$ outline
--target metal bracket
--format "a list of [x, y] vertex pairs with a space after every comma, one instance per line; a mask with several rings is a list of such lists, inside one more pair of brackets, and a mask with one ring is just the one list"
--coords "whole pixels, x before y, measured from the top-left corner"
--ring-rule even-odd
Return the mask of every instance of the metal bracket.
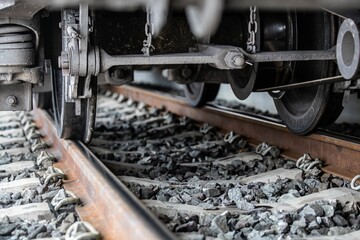
[[0, 90], [0, 110], [5, 111], [22, 111], [20, 110], [28, 111], [32, 110], [32, 85], [29, 83], [20, 83], [22, 84], [1, 85]]
[[44, 64], [43, 78], [43, 82], [40, 84], [35, 85], [33, 88], [33, 93], [38, 93], [51, 92], [52, 90], [52, 81], [53, 73], [51, 60], [47, 59], [45, 59]]
[[[66, 10], [62, 25], [63, 31], [63, 41], [67, 41], [66, 46], [59, 59], [59, 67], [62, 68], [65, 82], [65, 86], [69, 86], [65, 90], [65, 100], [68, 102], [75, 102], [76, 115], [81, 114], [81, 105], [79, 99], [92, 97], [90, 85], [91, 81], [91, 76], [88, 72], [88, 51], [89, 45], [88, 41], [89, 29], [89, 8], [87, 4], [80, 4], [79, 9], [79, 22], [77, 25], [75, 21], [74, 11], [68, 12]], [[79, 94], [79, 76], [84, 76], [84, 81], [81, 97]]]
[[26, 82], [34, 84], [42, 84], [43, 82], [43, 77], [42, 68], [40, 67], [29, 68], [13, 67], [0, 67], [0, 85], [2, 85], [1, 83], [7, 84], [11, 83]]

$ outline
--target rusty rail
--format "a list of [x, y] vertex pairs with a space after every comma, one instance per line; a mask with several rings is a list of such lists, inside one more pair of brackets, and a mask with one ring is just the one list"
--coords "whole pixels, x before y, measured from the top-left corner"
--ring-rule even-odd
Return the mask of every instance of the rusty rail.
[[122, 183], [85, 147], [82, 143], [59, 139], [56, 135], [56, 131], [52, 122], [46, 113], [41, 110], [34, 110], [35, 122], [44, 135], [46, 142], [52, 143], [52, 147], [50, 150], [55, 156], [59, 156], [59, 161], [54, 165], [63, 170], [67, 176], [67, 180], [63, 183], [65, 188], [74, 192], [82, 200], [82, 205], [77, 207], [76, 210], [83, 221], [91, 223], [102, 235], [103, 239], [174, 239], [173, 235]]
[[283, 156], [289, 157], [291, 159], [297, 159], [305, 153], [310, 153], [312, 157], [317, 157], [325, 162], [324, 171], [331, 173], [349, 180], [360, 173], [360, 144], [315, 133], [308, 136], [301, 136], [295, 135], [290, 132], [282, 125], [263, 120], [260, 121], [254, 118], [245, 115], [227, 112], [208, 106], [201, 108], [193, 108], [186, 104], [183, 100], [163, 95], [146, 90], [128, 86], [114, 87], [116, 86], [106, 86], [108, 90], [115, 91], [133, 99], [157, 107], [165, 107], [174, 114], [186, 116], [195, 120], [202, 122], [206, 122], [227, 131], [233, 131], [248, 138], [251, 143], [257, 144], [260, 142], [267, 142], [270, 144], [278, 146], [282, 151]]

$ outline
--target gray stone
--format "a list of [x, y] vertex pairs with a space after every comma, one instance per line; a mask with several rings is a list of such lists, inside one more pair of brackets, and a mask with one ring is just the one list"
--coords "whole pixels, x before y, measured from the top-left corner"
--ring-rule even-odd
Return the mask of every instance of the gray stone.
[[225, 233], [220, 233], [217, 235], [217, 239], [227, 240], [231, 240], [234, 239], [235, 231], [230, 231], [232, 232], [228, 232], [224, 234]]
[[290, 229], [291, 233], [296, 234], [298, 229], [301, 228], [305, 228], [306, 226], [306, 221], [304, 217], [302, 217], [298, 220], [294, 221]]
[[[50, 237], [50, 233], [46, 232], [42, 232], [36, 235], [36, 239], [38, 239], [41, 238], [39, 239], [46, 238]], [[53, 163], [49, 163], [50, 167], [52, 164]], [[48, 162], [47, 160], [46, 164]]]
[[141, 199], [148, 199], [153, 198], [151, 197], [155, 195], [155, 193], [153, 190], [153, 187], [149, 186], [151, 187], [147, 187], [143, 186], [141, 189], [140, 194]]
[[23, 198], [29, 198], [31, 199], [35, 197], [36, 193], [36, 192], [35, 190], [27, 189], [25, 190], [21, 193], [21, 194]]
[[205, 202], [207, 203], [202, 203], [198, 205], [203, 208], [205, 210], [216, 210], [219, 208], [213, 205], [215, 204], [213, 204], [209, 202]]
[[47, 230], [45, 226], [43, 225], [39, 225], [41, 226], [37, 226], [33, 231], [29, 232], [28, 238], [31, 239], [36, 237], [39, 233], [46, 232]]
[[17, 199], [21, 198], [21, 193], [19, 192], [15, 192], [17, 193], [12, 194], [12, 198], [13, 200], [17, 200]]
[[322, 222], [322, 218], [318, 216], [317, 216], [315, 221], [316, 221], [318, 225], [319, 223], [319, 226]]
[[188, 232], [195, 231], [197, 229], [197, 225], [195, 221], [190, 221], [186, 223], [178, 226], [175, 228], [176, 233], [177, 232]]
[[247, 201], [250, 202], [254, 200], [254, 196], [250, 194], [246, 194], [243, 198]]
[[272, 223], [263, 221], [258, 222], [254, 227], [254, 230], [261, 231], [265, 231], [269, 230], [272, 225]]
[[51, 232], [55, 229], [53, 225], [52, 224], [48, 224], [49, 225], [46, 225], [47, 230], [45, 231], [50, 232]]
[[320, 217], [324, 216], [324, 209], [319, 204], [315, 203], [311, 204], [310, 203], [310, 207], [315, 211], [315, 216], [320, 216]]
[[334, 215], [334, 207], [329, 205], [322, 205], [322, 207], [324, 211], [324, 216], [327, 217], [333, 217]]
[[55, 230], [51, 232], [51, 237], [54, 238], [58, 238], [62, 237], [62, 235], [60, 231], [59, 230]]
[[277, 193], [281, 188], [281, 186], [277, 186], [274, 182], [273, 184], [265, 184], [265, 185], [261, 187], [261, 189], [266, 196], [271, 197]]
[[342, 235], [352, 232], [351, 228], [345, 227], [331, 227], [329, 230], [328, 235], [331, 236]]
[[233, 188], [229, 189], [227, 194], [228, 194], [229, 199], [234, 201], [235, 202], [241, 199], [242, 197], [241, 189], [237, 187], [235, 188]]
[[198, 199], [202, 201], [207, 197], [201, 192], [199, 193], [195, 193], [193, 196], [193, 197]]
[[271, 215], [271, 213], [267, 211], [263, 212], [259, 212], [257, 215], [260, 219], [265, 220], [267, 220]]
[[190, 172], [189, 171], [185, 173], [184, 178], [189, 179], [187, 178], [191, 178], [196, 175], [194, 174], [196, 173]]
[[203, 192], [206, 197], [216, 197], [220, 195], [221, 195], [220, 189], [219, 191], [217, 188], [203, 188]]
[[69, 221], [67, 222], [74, 223], [77, 219], [75, 213], [69, 213], [65, 219], [63, 220], [65, 221]]
[[248, 234], [247, 239], [265, 239], [264, 232], [262, 231], [253, 230]]
[[11, 223], [10, 222], [9, 218], [7, 217], [9, 216], [3, 216], [5, 217], [1, 217], [0, 220], [0, 226], [3, 225]]
[[359, 224], [359, 220], [354, 217], [349, 217], [349, 219], [348, 220], [351, 226], [358, 226]]
[[68, 228], [76, 221], [76, 217], [74, 213], [69, 213], [66, 217], [62, 222], [60, 227], [60, 231], [61, 233], [65, 233]]
[[1, 158], [0, 161], [0, 165], [2, 165], [7, 164], [11, 162], [11, 158]]
[[345, 213], [348, 213], [355, 212], [357, 208], [357, 207], [354, 202], [348, 202], [348, 204], [347, 202], [343, 208], [343, 212]]
[[288, 223], [285, 223], [287, 222], [281, 220], [281, 222], [280, 220], [277, 224], [277, 231], [280, 233], [286, 233], [288, 231], [289, 227]]
[[170, 197], [168, 195], [164, 194], [165, 195], [159, 195], [155, 198], [159, 201], [165, 202], [169, 201]]
[[336, 215], [332, 218], [336, 226], [338, 226], [343, 227], [348, 226], [348, 222], [343, 217], [339, 215]]
[[297, 198], [291, 193], [286, 193], [288, 194], [283, 194], [282, 196], [278, 198], [277, 202], [281, 203], [285, 203], [291, 200]]
[[183, 201], [187, 203], [191, 201], [192, 199], [192, 197], [187, 193], [183, 193], [182, 192], [181, 197], [183, 200]]
[[343, 186], [343, 180], [339, 178], [335, 178], [330, 181], [334, 184], [336, 185], [334, 186], [341, 187]]
[[301, 196], [298, 190], [292, 189], [291, 189], [287, 192], [291, 194], [292, 194], [296, 197], [301, 197]]
[[47, 186], [44, 184], [45, 185], [41, 185], [36, 188], [37, 193], [39, 194], [43, 194]]
[[315, 179], [312, 179], [308, 178], [303, 181], [308, 187], [313, 188], [319, 188], [321, 184], [321, 182]]
[[318, 221], [313, 220], [315, 221], [310, 222], [308, 226], [308, 229], [311, 230], [320, 228], [320, 225], [316, 222]]
[[215, 237], [217, 235], [215, 234], [214, 233], [210, 228], [211, 227], [200, 227], [198, 231], [198, 232], [204, 236], [204, 235], [207, 236], [213, 236], [213, 233]]
[[244, 200], [240, 200], [236, 202], [236, 206], [240, 209], [242, 210], [249, 211], [254, 210], [255, 208], [254, 204], [249, 203]]
[[5, 224], [0, 226], [0, 235], [5, 236], [3, 235], [8, 235], [16, 228], [16, 224], [12, 223], [10, 224]]
[[319, 229], [315, 229], [311, 231], [311, 235], [318, 236], [327, 235], [328, 231], [329, 233], [329, 228], [323, 228], [325, 227]]
[[15, 180], [19, 180], [24, 178], [29, 174], [26, 172], [25, 172], [18, 174], [15, 178]]
[[170, 203], [183, 203], [182, 198], [181, 200], [180, 196], [176, 195], [177, 196], [172, 196], [169, 200]]
[[43, 194], [40, 196], [45, 200], [49, 200], [53, 199], [58, 192], [58, 190], [53, 190], [55, 191], [50, 191]]
[[325, 217], [321, 217], [322, 223], [325, 227], [329, 228], [334, 226], [334, 222], [330, 219], [332, 218]]
[[0, 204], [5, 205], [9, 205], [7, 204], [11, 203], [11, 194], [8, 192], [0, 192]]
[[43, 202], [43, 200], [41, 196], [39, 195], [37, 195], [37, 197], [36, 195], [32, 201], [32, 203], [39, 203]]
[[310, 222], [314, 220], [315, 220], [316, 216], [317, 216], [315, 211], [314, 209], [309, 206], [311, 205], [306, 205], [308, 206], [305, 206], [299, 214], [300, 216], [305, 218], [308, 221], [306, 222]]
[[236, 223], [234, 228], [237, 230], [238, 230], [242, 229], [246, 227], [250, 227], [251, 225], [252, 217], [249, 215], [240, 215], [238, 219], [238, 222]]
[[216, 233], [217, 234], [221, 233], [225, 233], [229, 232], [229, 229], [227, 225], [227, 217], [229, 213], [227, 211], [217, 216], [211, 221], [211, 225], [210, 229]]

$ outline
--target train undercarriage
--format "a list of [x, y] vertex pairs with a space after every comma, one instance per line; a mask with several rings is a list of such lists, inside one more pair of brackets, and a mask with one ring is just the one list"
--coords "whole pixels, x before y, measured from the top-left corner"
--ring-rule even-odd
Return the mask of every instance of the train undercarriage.
[[246, 99], [252, 92], [268, 92], [273, 98], [279, 114], [286, 126], [293, 132], [299, 134], [308, 134], [317, 127], [333, 123], [340, 114], [351, 93], [357, 93], [360, 88], [358, 73], [359, 69], [360, 41], [359, 27], [360, 15], [358, 1], [349, 0], [340, 7], [336, 1], [271, 1], [229, 1], [207, 0], [172, 1], [163, 0], [153, 1], [79, 1], [5, 0], [0, 9], [0, 110], [31, 110], [35, 106], [43, 108], [52, 108], [60, 137], [90, 142], [95, 120], [97, 87], [101, 84], [119, 85], [132, 82], [134, 70], [160, 69], [168, 79], [185, 85], [185, 95], [190, 105], [200, 106], [214, 99], [221, 83], [230, 84], [233, 91], [240, 100]]

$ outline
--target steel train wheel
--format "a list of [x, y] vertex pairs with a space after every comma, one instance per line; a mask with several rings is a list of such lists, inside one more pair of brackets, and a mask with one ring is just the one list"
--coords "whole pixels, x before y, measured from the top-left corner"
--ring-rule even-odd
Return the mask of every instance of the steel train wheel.
[[[245, 100], [251, 93], [255, 86], [259, 64], [255, 62], [254, 64], [245, 66], [244, 69], [238, 70], [231, 70], [227, 71], [227, 78], [231, 88], [236, 97], [241, 100]], [[234, 23], [227, 23], [230, 24], [236, 24], [239, 32], [235, 31], [240, 38], [234, 36], [237, 42], [226, 42], [225, 44], [240, 46], [246, 50], [246, 45], [247, 37], [244, 37], [244, 33], [248, 32], [248, 23], [250, 20], [247, 15], [242, 15], [238, 16], [238, 21]], [[257, 47], [259, 47], [261, 40], [260, 32], [257, 32], [255, 38]], [[261, 24], [259, 20], [259, 14], [257, 14], [256, 20], [258, 24], [258, 28], [261, 29]], [[222, 34], [228, 34], [227, 32]]]
[[[316, 87], [311, 87], [288, 90], [285, 93], [280, 99], [274, 99], [275, 105], [281, 118], [285, 124], [292, 132], [303, 135], [309, 133], [317, 127], [327, 125], [335, 121], [342, 111], [342, 94], [337, 94], [332, 91], [333, 85], [323, 85]], [[336, 37], [334, 17], [326, 13], [309, 13], [305, 14], [297, 14], [297, 50], [312, 49], [318, 50], [323, 49], [328, 49], [336, 44]], [[292, 83], [333, 76], [336, 70], [334, 63], [329, 61], [318, 61], [314, 62], [297, 62], [292, 68], [292, 76], [289, 82]]]
[[51, 109], [52, 105], [52, 93], [50, 92], [44, 92], [42, 93], [33, 93], [33, 105], [34, 107], [46, 110]]
[[58, 135], [63, 138], [67, 139], [78, 140], [88, 143], [91, 139], [95, 121], [96, 109], [96, 79], [93, 79], [91, 85], [93, 96], [90, 98], [81, 99], [81, 113], [78, 117], [75, 113], [75, 102], [66, 102], [65, 99], [66, 86], [65, 85], [64, 77], [60, 71], [58, 71], [55, 76], [53, 82], [53, 103], [54, 115], [57, 128]]
[[221, 84], [215, 84], [199, 82], [194, 82], [185, 85], [185, 89], [184, 90], [186, 98], [188, 104], [194, 107], [198, 107], [202, 106], [208, 102], [213, 101], [216, 97], [218, 93], [220, 85]]
[[[85, 143], [90, 142], [92, 135], [95, 121], [96, 111], [97, 78], [93, 77], [90, 82], [89, 86], [91, 93], [91, 97], [87, 98], [80, 98], [75, 100], [67, 99], [66, 95], [69, 90], [70, 81], [76, 77], [63, 75], [61, 69], [56, 69], [52, 78], [52, 89], [53, 87], [52, 95], [54, 115], [57, 131], [59, 136], [66, 139], [79, 140]], [[66, 50], [68, 46], [68, 39], [64, 37], [65, 33], [63, 28], [62, 33], [62, 43], [58, 52]], [[69, 19], [75, 19], [75, 17], [71, 16], [74, 12], [70, 11], [63, 11], [61, 18], [63, 22]], [[76, 105], [75, 101], [78, 101], [78, 108], [80, 105], [80, 114], [76, 115]], [[84, 78], [79, 77], [79, 83], [84, 84]], [[83, 93], [79, 93], [80, 96]]]

